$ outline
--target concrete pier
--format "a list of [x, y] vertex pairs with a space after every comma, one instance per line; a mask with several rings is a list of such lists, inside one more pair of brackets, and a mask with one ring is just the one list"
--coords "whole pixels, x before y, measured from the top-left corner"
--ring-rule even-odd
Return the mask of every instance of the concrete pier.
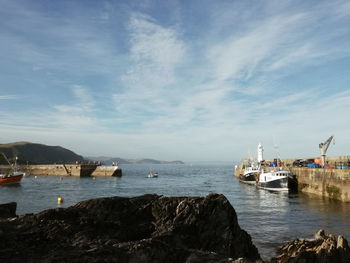
[[345, 202], [350, 202], [350, 169], [335, 169], [313, 168], [308, 168], [290, 167], [291, 172], [296, 175], [298, 183], [298, 191], [305, 193], [310, 194], [316, 195]]
[[[104, 176], [115, 176], [119, 177], [122, 176], [122, 170], [116, 166], [100, 166], [93, 164], [51, 164], [45, 165], [39, 164], [41, 165], [23, 165], [18, 168], [21, 171], [34, 176], [73, 176], [77, 177]], [[9, 166], [0, 166], [0, 170], [9, 170]]]
[[99, 166], [92, 172], [91, 176], [96, 177], [104, 176], [108, 176], [121, 177], [122, 175], [122, 170], [116, 166]]
[[25, 165], [18, 168], [22, 171], [27, 173], [31, 175], [38, 176], [42, 175], [49, 176], [68, 176], [83, 177], [87, 177], [91, 176], [92, 172], [96, 169], [97, 165], [89, 164], [61, 164], [45, 165], [39, 164], [41, 165]]

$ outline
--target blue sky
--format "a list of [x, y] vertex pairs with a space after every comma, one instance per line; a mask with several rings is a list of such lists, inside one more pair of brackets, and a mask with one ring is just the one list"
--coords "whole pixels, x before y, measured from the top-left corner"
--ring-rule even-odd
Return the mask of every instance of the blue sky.
[[350, 1], [264, 1], [234, 0], [148, 1], [28, 0], [0, 0], [0, 143], [26, 141], [63, 146], [85, 156], [107, 156], [131, 158], [152, 158], [164, 160], [205, 161], [236, 161], [250, 154], [254, 155], [259, 141], [264, 145], [266, 158], [273, 158], [277, 151], [281, 158], [291, 158], [315, 156], [319, 154], [318, 144], [334, 134], [337, 142], [328, 149], [328, 155], [350, 155]]

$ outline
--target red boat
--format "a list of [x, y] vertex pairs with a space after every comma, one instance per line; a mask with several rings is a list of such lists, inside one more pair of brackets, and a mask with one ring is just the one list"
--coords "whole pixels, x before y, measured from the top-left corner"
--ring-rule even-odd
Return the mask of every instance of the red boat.
[[17, 171], [17, 157], [15, 157], [15, 162], [14, 166], [12, 165], [11, 164], [4, 153], [0, 152], [0, 156], [4, 156], [3, 157], [8, 164], [9, 166], [9, 171], [0, 173], [0, 185], [10, 184], [19, 183], [23, 177], [25, 173]]
[[9, 174], [0, 174], [0, 185], [8, 184], [19, 183], [23, 177], [24, 174], [21, 172], [13, 172]]

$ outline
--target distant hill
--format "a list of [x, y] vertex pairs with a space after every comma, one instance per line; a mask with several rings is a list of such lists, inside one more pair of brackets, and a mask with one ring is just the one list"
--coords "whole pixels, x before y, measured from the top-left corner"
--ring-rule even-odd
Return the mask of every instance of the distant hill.
[[35, 164], [74, 163], [77, 161], [84, 161], [83, 157], [67, 149], [60, 146], [50, 146], [42, 144], [33, 143], [27, 142], [16, 142], [14, 143], [0, 144], [0, 152], [2, 152], [6, 155], [9, 160], [13, 162], [16, 155], [18, 158], [18, 163], [26, 164], [27, 162], [30, 164]]
[[[0, 152], [3, 152], [12, 163], [13, 163], [16, 156], [18, 157], [18, 164], [49, 164], [74, 163], [77, 161], [81, 162], [88, 161], [100, 161], [106, 165], [111, 165], [114, 161], [114, 163], [125, 164], [183, 164], [183, 161], [162, 161], [151, 159], [125, 159], [121, 158], [101, 157], [88, 157], [84, 158], [83, 156], [77, 154], [72, 151], [67, 149], [60, 146], [50, 146], [42, 144], [33, 143], [27, 142], [13, 142], [15, 143], [0, 144]], [[4, 159], [0, 157], [0, 164], [7, 164]]]
[[102, 156], [100, 157], [86, 157], [86, 159], [93, 161], [100, 161], [104, 164], [109, 165], [113, 163], [126, 164], [184, 164], [184, 162], [178, 160], [174, 161], [163, 161], [151, 159], [126, 159], [115, 157], [117, 158], [106, 157]]

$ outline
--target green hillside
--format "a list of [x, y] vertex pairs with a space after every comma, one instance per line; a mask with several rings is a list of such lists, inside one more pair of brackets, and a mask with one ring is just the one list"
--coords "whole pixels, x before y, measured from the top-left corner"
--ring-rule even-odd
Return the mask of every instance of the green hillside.
[[0, 152], [3, 152], [12, 163], [17, 155], [18, 159], [18, 163], [27, 164], [35, 164], [74, 163], [77, 161], [83, 161], [84, 159], [82, 156], [78, 155], [71, 151], [60, 146], [50, 146], [42, 144], [33, 143], [27, 142], [16, 142], [14, 143], [0, 144]]

